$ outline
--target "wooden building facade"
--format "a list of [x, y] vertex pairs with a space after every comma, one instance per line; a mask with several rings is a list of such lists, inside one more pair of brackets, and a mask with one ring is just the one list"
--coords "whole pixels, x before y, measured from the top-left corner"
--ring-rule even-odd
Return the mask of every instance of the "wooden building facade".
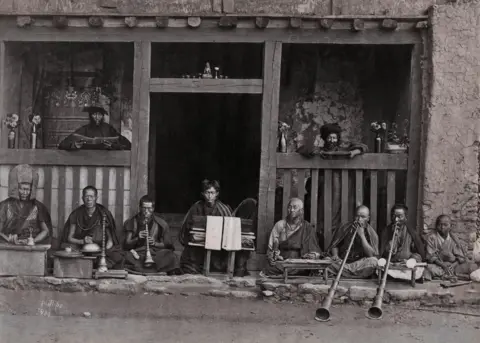
[[[426, 47], [426, 18], [422, 16], [405, 18], [332, 16], [307, 18], [214, 16], [210, 17], [169, 17], [147, 16], [137, 17], [51, 16], [8, 16], [0, 19], [0, 104], [2, 119], [0, 142], [0, 195], [2, 200], [7, 196], [8, 172], [15, 164], [28, 163], [40, 169], [40, 182], [37, 197], [50, 209], [58, 237], [69, 212], [81, 203], [81, 189], [87, 185], [95, 185], [100, 191], [99, 200], [111, 210], [119, 226], [135, 211], [140, 197], [152, 191], [152, 165], [154, 161], [149, 161], [151, 145], [151, 98], [156, 93], [247, 94], [261, 96], [258, 189], [258, 218], [257, 253], [264, 254], [269, 232], [274, 224], [277, 172], [282, 172], [282, 209], [285, 214], [287, 199], [292, 196], [305, 197], [304, 181], [311, 176], [311, 208], [312, 224], [317, 225], [316, 213], [321, 205], [324, 212], [326, 245], [332, 234], [328, 224], [332, 219], [332, 172], [340, 172], [342, 187], [341, 200], [345, 205], [353, 196], [356, 204], [364, 203], [366, 194], [363, 180], [368, 177], [368, 202], [372, 210], [372, 220], [375, 226], [380, 208], [387, 214], [394, 203], [399, 187], [405, 192], [404, 199], [414, 214], [418, 208], [419, 170], [422, 115], [422, 84], [425, 78], [421, 66]], [[287, 45], [400, 46], [408, 48], [410, 52], [410, 73], [407, 88], [410, 147], [409, 154], [370, 153], [348, 160], [306, 159], [295, 153], [277, 153], [278, 137], [279, 102], [282, 72], [282, 53]], [[83, 151], [67, 152], [54, 149], [7, 149], [8, 130], [3, 123], [6, 114], [18, 111], [18, 94], [12, 94], [11, 84], [16, 76], [11, 66], [16, 62], [9, 56], [9, 45], [32, 42], [111, 43], [128, 43], [133, 45], [133, 55], [131, 151]], [[166, 43], [197, 44], [225, 44], [244, 43], [261, 48], [263, 59], [257, 62], [262, 64], [262, 75], [257, 78], [199, 79], [176, 77], [160, 78], [152, 74], [152, 47]], [[353, 194], [349, 194], [346, 186], [351, 178], [356, 186]], [[347, 220], [350, 215], [346, 204], [341, 213], [342, 220]], [[380, 197], [379, 191], [381, 182], [385, 183], [386, 197]], [[323, 182], [323, 192], [320, 197], [317, 191], [319, 182]], [[416, 226], [418, 216], [410, 215], [411, 224]], [[377, 202], [385, 200], [385, 207], [379, 207]], [[166, 169], [169, 161], [164, 161]]]

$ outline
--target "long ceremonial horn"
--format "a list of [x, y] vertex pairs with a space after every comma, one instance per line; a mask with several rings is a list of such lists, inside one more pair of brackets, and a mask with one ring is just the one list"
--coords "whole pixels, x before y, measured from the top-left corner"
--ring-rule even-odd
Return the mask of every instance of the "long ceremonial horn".
[[337, 288], [345, 265], [354, 241], [356, 237], [359, 224], [355, 220], [354, 225], [354, 232], [339, 270], [335, 279], [332, 283], [327, 296], [322, 303], [322, 307], [317, 309], [315, 316], [315, 320], [323, 322], [330, 320], [330, 307]]
[[377, 289], [377, 293], [375, 297], [374, 301], [372, 305], [367, 312], [366, 315], [369, 319], [381, 319], [383, 314], [382, 308], [384, 291], [386, 286], [387, 278], [393, 250], [397, 236], [398, 226], [398, 218], [396, 218], [394, 226], [394, 231], [391, 245], [384, 272], [380, 286]]
[[102, 247], [100, 260], [98, 266], [98, 271], [100, 272], [104, 272], [108, 271], [106, 259], [106, 214], [102, 212], [102, 222], [101, 220], [102, 226]]
[[148, 268], [154, 264], [153, 258], [152, 258], [149, 246], [149, 237], [148, 222], [149, 221], [145, 220], [146, 244], [146, 254], [144, 264], [144, 266]]

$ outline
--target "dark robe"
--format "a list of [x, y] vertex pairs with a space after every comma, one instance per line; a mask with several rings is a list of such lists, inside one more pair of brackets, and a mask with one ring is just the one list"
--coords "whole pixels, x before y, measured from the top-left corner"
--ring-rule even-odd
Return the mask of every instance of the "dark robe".
[[[68, 242], [70, 224], [75, 224], [75, 232], [73, 238], [81, 240], [88, 236], [92, 237], [93, 242], [97, 244], [101, 247], [103, 238], [102, 227], [102, 213], [106, 213], [106, 223], [105, 227], [106, 231], [110, 233], [113, 245], [110, 249], [106, 249], [107, 268], [112, 269], [123, 269], [124, 257], [124, 253], [119, 242], [116, 232], [115, 220], [109, 210], [100, 204], [96, 204], [96, 208], [91, 218], [87, 213], [87, 209], [84, 204], [74, 210], [69, 216], [64, 228], [63, 237], [63, 242], [62, 246], [70, 246], [75, 250], [81, 250], [83, 245], [72, 244]], [[107, 235], [106, 240], [105, 244], [107, 244]]]
[[[142, 216], [138, 214], [125, 222], [124, 229], [126, 236], [130, 231], [132, 234], [132, 239], [138, 239], [136, 244], [128, 245], [125, 239], [124, 248], [126, 250], [125, 263], [125, 267], [138, 272], [169, 272], [177, 268], [177, 259], [174, 253], [175, 250], [168, 225], [163, 219], [154, 214], [148, 224], [149, 230], [149, 237], [154, 237], [156, 243], [163, 243], [165, 247], [161, 248], [151, 245], [148, 247], [155, 264], [152, 268], [145, 268], [143, 264], [145, 260], [146, 252], [146, 242], [145, 238], [141, 239], [138, 236], [140, 230], [145, 230]], [[140, 258], [136, 259], [130, 251], [131, 249], [135, 250], [138, 254]]]
[[[26, 239], [30, 237], [30, 233], [29, 228], [32, 228], [32, 235], [34, 238], [42, 231], [40, 227], [41, 222], [45, 223], [49, 231], [47, 237], [40, 242], [36, 242], [36, 244], [50, 244], [52, 233], [52, 224], [50, 215], [46, 207], [40, 201], [36, 200], [21, 201], [15, 198], [8, 198], [0, 203], [0, 232], [6, 236], [16, 234], [19, 239]], [[22, 208], [19, 203], [24, 203]]]
[[[373, 275], [378, 264], [377, 259], [379, 252], [379, 239], [375, 230], [369, 225], [365, 229], [365, 236], [367, 241], [374, 251], [374, 256], [370, 257], [367, 256], [364, 251], [360, 236], [357, 234], [346, 262], [342, 276], [349, 278], [365, 278]], [[337, 248], [338, 250], [338, 257], [343, 260], [345, 258], [347, 250], [352, 238], [355, 229], [352, 226], [354, 222], [349, 222], [336, 230], [333, 235], [332, 241], [328, 249], [328, 253], [332, 254], [332, 249]], [[336, 274], [340, 268], [341, 262], [334, 262], [328, 269]]]
[[[73, 133], [76, 134], [92, 138], [99, 137], [119, 137], [119, 141], [112, 144], [113, 145], [109, 148], [102, 144], [85, 144], [79, 149], [96, 150], [131, 150], [131, 144], [129, 140], [125, 137], [120, 134], [114, 127], [102, 121], [98, 126], [92, 122], [88, 124], [81, 127]], [[78, 139], [72, 134], [68, 136], [59, 144], [58, 149], [67, 150], [76, 150], [75, 143]]]
[[[401, 262], [408, 259], [413, 258], [418, 262], [422, 262], [422, 257], [419, 251], [423, 251], [423, 247], [419, 248], [415, 243], [413, 239], [409, 229], [407, 225], [403, 225], [398, 229], [394, 247], [393, 249], [391, 262]], [[381, 248], [381, 255], [386, 258], [389, 254], [390, 246], [389, 242], [392, 240], [394, 231], [394, 225], [390, 224], [382, 233]]]
[[[341, 172], [334, 170], [332, 174], [332, 231], [334, 231], [342, 225], [341, 220], [341, 210], [342, 206], [341, 199]], [[314, 146], [314, 140], [310, 139], [301, 147], [296, 151], [305, 157], [310, 158], [321, 154], [324, 150], [324, 148]], [[334, 149], [328, 151], [348, 151], [359, 150], [363, 153], [368, 153], [368, 147], [364, 144], [356, 142], [342, 142]], [[324, 229], [324, 206], [318, 206], [317, 215], [317, 232], [321, 241], [322, 245], [324, 245], [323, 241]], [[323, 173], [320, 172], [318, 186], [318, 193], [319, 205], [323, 200]], [[305, 202], [306, 212], [305, 220], [311, 220], [310, 215], [311, 198], [309, 189], [307, 201]], [[353, 177], [349, 177], [349, 194], [354, 194], [355, 186], [355, 182]], [[350, 209], [352, 209], [361, 204], [356, 204], [353, 196], [348, 196], [349, 203], [347, 204]]]
[[[198, 274], [202, 273], [204, 265], [205, 251], [203, 247], [190, 246], [188, 243], [191, 237], [190, 231], [193, 227], [193, 216], [213, 216], [232, 217], [232, 211], [229, 206], [217, 200], [213, 206], [209, 206], [205, 201], [202, 200], [195, 203], [190, 209], [186, 215], [180, 233], [180, 242], [184, 247], [180, 261], [180, 266], [183, 272], [189, 274]], [[227, 266], [228, 252], [221, 249], [221, 251], [212, 251], [211, 256], [211, 271], [224, 272]], [[249, 255], [249, 251], [238, 251], [235, 255], [235, 274], [239, 275], [245, 273], [246, 261]]]
[[[318, 256], [322, 253], [318, 243], [315, 231], [311, 224], [304, 220], [300, 222], [298, 229], [289, 236], [285, 234], [286, 220], [281, 220], [276, 223], [270, 235], [269, 244], [267, 252], [267, 260], [271, 261], [275, 261], [275, 256], [279, 250], [279, 255], [282, 256], [284, 260], [291, 259], [298, 259], [309, 253], [316, 253]], [[283, 269], [276, 264], [273, 265], [269, 262], [263, 272], [266, 276], [283, 274]], [[292, 270], [289, 274], [293, 275], [298, 274], [303, 271], [298, 271]]]

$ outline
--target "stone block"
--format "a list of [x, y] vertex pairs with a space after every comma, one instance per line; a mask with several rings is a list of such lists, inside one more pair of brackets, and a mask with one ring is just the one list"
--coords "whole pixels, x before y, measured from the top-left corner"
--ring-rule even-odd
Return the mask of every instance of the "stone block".
[[150, 281], [148, 281], [144, 284], [143, 285], [143, 290], [150, 293], [160, 294], [164, 294], [167, 293], [168, 289], [164, 284]]
[[[318, 295], [322, 295], [324, 296], [328, 294], [330, 287], [330, 285], [317, 284], [302, 284], [298, 286], [299, 293], [306, 294]], [[335, 293], [335, 296], [341, 296], [345, 295], [348, 291], [347, 287], [338, 286]]]
[[349, 296], [351, 300], [356, 301], [361, 301], [367, 299], [373, 299], [376, 295], [377, 289], [373, 287], [356, 286], [352, 286], [349, 290]]
[[45, 274], [46, 257], [47, 251], [35, 251], [4, 249], [0, 248], [0, 276], [44, 276]]
[[230, 296], [231, 296], [235, 298], [246, 299], [255, 299], [259, 297], [259, 293], [251, 291], [232, 291], [230, 292]]
[[106, 293], [122, 295], [132, 295], [137, 293], [139, 287], [135, 282], [129, 281], [116, 281], [105, 280], [98, 283], [97, 290], [101, 293]]
[[280, 288], [287, 289], [292, 289], [292, 285], [290, 284], [277, 283], [269, 282], [263, 282], [265, 283], [261, 283], [260, 286], [263, 290], [266, 290], [275, 291]]
[[229, 291], [217, 290], [212, 290], [206, 293], [207, 294], [211, 296], [220, 297], [227, 297], [231, 294], [230, 293]]
[[227, 284], [232, 287], [244, 288], [255, 287], [256, 285], [256, 279], [254, 278], [243, 278], [237, 277], [230, 280], [226, 281]]
[[93, 276], [93, 259], [77, 258], [66, 258], [54, 257], [54, 276], [58, 278], [76, 278], [91, 279]]
[[127, 280], [132, 281], [138, 284], [142, 284], [147, 282], [147, 277], [146, 277], [142, 275], [138, 275], [130, 274], [127, 276]]
[[264, 290], [263, 292], [262, 290], [262, 294], [266, 297], [272, 297], [274, 294], [274, 292], [268, 290]]
[[386, 293], [390, 294], [390, 299], [392, 300], [401, 301], [405, 301], [416, 300], [421, 299], [427, 295], [427, 290], [425, 289], [419, 289], [411, 288], [413, 289], [391, 290], [387, 290]]

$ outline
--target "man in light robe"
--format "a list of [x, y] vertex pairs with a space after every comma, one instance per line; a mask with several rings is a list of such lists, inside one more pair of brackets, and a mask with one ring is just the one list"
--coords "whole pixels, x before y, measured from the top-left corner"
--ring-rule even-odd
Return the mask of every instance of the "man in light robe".
[[436, 221], [436, 231], [430, 234], [426, 241], [427, 259], [428, 263], [425, 274], [425, 279], [429, 280], [434, 279], [450, 278], [459, 276], [468, 279], [470, 274], [478, 268], [477, 264], [469, 261], [463, 248], [457, 237], [451, 231], [451, 220], [449, 216], [445, 215], [440, 215]]
[[[180, 266], [183, 273], [190, 274], [198, 274], [202, 273], [204, 265], [205, 251], [203, 247], [189, 245], [193, 238], [190, 231], [193, 227], [193, 216], [214, 216], [231, 217], [233, 216], [231, 208], [227, 205], [218, 200], [220, 192], [220, 185], [218, 181], [203, 180], [202, 185], [202, 193], [203, 200], [197, 201], [190, 209], [185, 216], [180, 233], [180, 242], [184, 247], [180, 261]], [[224, 272], [227, 266], [228, 251], [211, 251], [211, 271]], [[234, 276], [245, 276], [245, 268], [249, 255], [249, 251], [237, 251], [235, 255], [235, 261]]]
[[84, 203], [70, 214], [64, 228], [64, 237], [62, 246], [70, 246], [73, 250], [80, 251], [85, 244], [96, 243], [101, 249], [103, 240], [102, 219], [104, 214], [106, 218], [105, 229], [107, 267], [110, 269], [123, 269], [124, 258], [124, 254], [119, 242], [116, 232], [116, 227], [114, 219], [109, 210], [97, 202], [98, 192], [96, 188], [92, 186], [87, 186], [82, 191], [82, 199]]
[[34, 244], [50, 244], [52, 229], [51, 217], [45, 205], [36, 199], [36, 193], [39, 179], [37, 171], [30, 166], [25, 165], [19, 165], [12, 169], [9, 174], [9, 197], [0, 203], [0, 243], [20, 245], [27, 245], [29, 237], [33, 238]]
[[[155, 202], [147, 196], [143, 196], [140, 200], [140, 212], [126, 221], [124, 225], [124, 230], [126, 234], [124, 245], [126, 251], [125, 262], [125, 267], [133, 270], [137, 272], [165, 272], [169, 275], [180, 275], [181, 273], [178, 267], [177, 257], [174, 253], [175, 250], [168, 225], [164, 220], [154, 213]], [[155, 265], [151, 268], [144, 267], [144, 263], [146, 255], [146, 243], [147, 234], [145, 228], [148, 224], [148, 241], [150, 253]]]
[[[342, 128], [336, 123], [332, 124], [325, 124], [320, 129], [320, 136], [324, 142], [324, 147], [315, 146], [316, 135], [309, 131], [305, 132], [305, 144], [296, 151], [309, 159], [315, 156], [319, 156], [323, 158], [327, 158], [332, 157], [324, 153], [337, 152], [348, 152], [347, 158], [353, 158], [364, 153], [368, 153], [368, 147], [364, 144], [356, 142], [347, 142], [341, 139]], [[341, 204], [341, 172], [337, 171], [333, 171], [332, 176], [332, 232], [341, 227], [341, 208], [346, 205], [350, 208], [355, 208], [354, 197], [350, 195], [348, 204]], [[317, 229], [319, 237], [323, 237], [324, 229], [324, 210], [323, 206], [319, 206], [318, 211]], [[323, 198], [324, 191], [323, 188], [323, 174], [320, 174], [318, 185], [318, 198], [320, 202]], [[307, 215], [306, 220], [311, 220], [310, 215], [310, 196], [306, 197]], [[354, 194], [355, 187], [353, 178], [349, 178], [349, 190], [350, 194]], [[309, 195], [310, 189], [307, 193]]]
[[[85, 108], [85, 112], [89, 112], [90, 123], [79, 128], [72, 134], [68, 136], [59, 144], [58, 148], [64, 150], [76, 150], [80, 149], [95, 150], [131, 150], [131, 143], [127, 138], [123, 136], [112, 126], [104, 121], [104, 116], [108, 114], [104, 108], [94, 106]], [[100, 143], [91, 144], [84, 139], [82, 139], [82, 136], [90, 138], [118, 138], [118, 140], [112, 141], [108, 140], [104, 140]]]
[[333, 238], [328, 251], [331, 255], [334, 262], [328, 269], [336, 275], [340, 268], [341, 263], [344, 258], [354, 232], [358, 231], [343, 270], [342, 275], [347, 278], [367, 278], [373, 275], [378, 264], [378, 259], [379, 251], [378, 247], [379, 241], [378, 236], [374, 229], [369, 225], [370, 213], [368, 207], [361, 205], [356, 210], [355, 221], [345, 224], [334, 232]]
[[[288, 259], [319, 259], [321, 252], [318, 243], [315, 230], [303, 217], [303, 202], [297, 198], [292, 198], [289, 202], [287, 209], [287, 217], [277, 222], [272, 229], [269, 240], [267, 254], [267, 267], [261, 272], [265, 276], [274, 276], [283, 274], [283, 268], [276, 263]], [[297, 270], [293, 270], [288, 273], [294, 275], [298, 275], [305, 271]]]

